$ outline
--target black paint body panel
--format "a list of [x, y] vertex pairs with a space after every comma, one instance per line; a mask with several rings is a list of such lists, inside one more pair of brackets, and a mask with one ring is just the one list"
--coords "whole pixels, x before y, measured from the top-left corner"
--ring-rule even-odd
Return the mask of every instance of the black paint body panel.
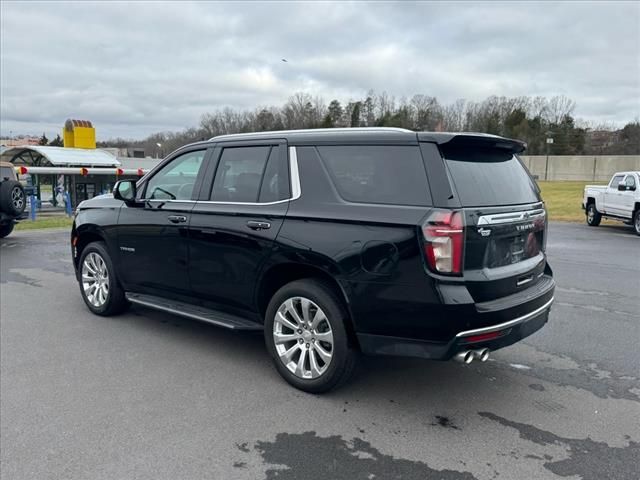
[[[439, 150], [442, 143], [465, 140], [454, 134], [399, 132], [322, 134], [311, 132], [288, 134], [276, 132], [271, 136], [224, 137], [179, 150], [162, 163], [191, 148], [207, 148], [209, 152], [192, 200], [129, 206], [107, 197], [81, 203], [72, 234], [76, 238], [88, 234], [103, 238], [115, 260], [118, 276], [126, 291], [164, 296], [232, 313], [262, 323], [261, 291], [273, 271], [284, 268], [310, 269], [334, 280], [349, 312], [352, 331], [364, 353], [418, 356], [446, 360], [464, 347], [455, 340], [459, 332], [498, 324], [529, 313], [552, 299], [555, 284], [543, 249], [533, 258], [498, 269], [489, 269], [481, 264], [486, 243], [475, 233], [479, 216], [538, 208], [542, 204], [472, 208], [461, 206]], [[430, 206], [414, 206], [352, 203], [341, 199], [315, 145], [411, 145], [420, 150], [425, 169]], [[217, 153], [226, 144], [275, 144], [296, 148], [301, 191], [300, 198], [272, 204], [226, 204], [207, 201], [215, 173]], [[435, 274], [425, 266], [421, 226], [434, 208], [463, 210], [467, 229], [465, 258], [469, 266], [459, 278]], [[481, 347], [500, 348], [517, 341], [541, 327], [549, 316], [547, 309], [535, 319], [513, 329], [500, 339], [482, 343]], [[521, 152], [522, 144], [502, 138], [465, 136], [480, 142], [503, 142], [501, 147]], [[188, 221], [178, 226], [165, 221], [170, 214], [186, 215]], [[268, 222], [270, 228], [262, 230], [248, 229], [247, 222]], [[519, 289], [515, 281], [529, 274], [535, 279]], [[151, 173], [140, 181], [138, 189], [142, 191]]]

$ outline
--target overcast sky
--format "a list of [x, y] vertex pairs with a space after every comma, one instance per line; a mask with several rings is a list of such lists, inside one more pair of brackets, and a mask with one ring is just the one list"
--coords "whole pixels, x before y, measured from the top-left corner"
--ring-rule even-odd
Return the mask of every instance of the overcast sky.
[[345, 101], [361, 97], [370, 89], [400, 97], [420, 93], [435, 96], [445, 104], [459, 98], [479, 101], [491, 95], [509, 96], [566, 95], [577, 101], [576, 116], [591, 121], [623, 124], [640, 116], [640, 2], [497, 3], [299, 3], [75, 2], [1, 2], [1, 135], [22, 133], [56, 135], [67, 117], [92, 120], [100, 139], [116, 136], [139, 138], [153, 132], [196, 126], [202, 114], [226, 106], [249, 108], [281, 104], [296, 90]]

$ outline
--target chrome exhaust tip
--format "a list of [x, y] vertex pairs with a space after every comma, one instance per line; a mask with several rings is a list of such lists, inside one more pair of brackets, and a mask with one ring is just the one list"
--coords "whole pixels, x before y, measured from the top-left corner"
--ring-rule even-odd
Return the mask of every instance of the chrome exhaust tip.
[[489, 359], [490, 355], [490, 351], [487, 347], [483, 349], [473, 351], [474, 357], [480, 361], [485, 362]]
[[457, 353], [454, 357], [454, 359], [458, 362], [465, 364], [470, 364], [473, 360], [475, 355], [474, 352], [469, 350], [470, 351], [464, 351]]

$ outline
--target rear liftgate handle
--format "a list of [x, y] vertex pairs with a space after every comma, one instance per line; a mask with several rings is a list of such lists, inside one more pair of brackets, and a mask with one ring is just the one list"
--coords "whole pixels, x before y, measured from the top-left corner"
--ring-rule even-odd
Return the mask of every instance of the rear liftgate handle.
[[251, 221], [247, 221], [247, 226], [253, 230], [265, 230], [271, 228], [271, 224], [269, 222]]

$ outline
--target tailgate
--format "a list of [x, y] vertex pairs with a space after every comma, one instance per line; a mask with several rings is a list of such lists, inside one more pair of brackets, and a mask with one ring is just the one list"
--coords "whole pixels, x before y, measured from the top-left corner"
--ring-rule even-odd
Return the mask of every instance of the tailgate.
[[482, 302], [512, 294], [535, 285], [544, 272], [545, 264], [544, 248], [546, 239], [546, 212], [540, 202], [526, 207], [465, 209], [466, 231], [464, 276], [468, 288], [475, 301]]
[[540, 197], [538, 187], [513, 151], [506, 148], [461, 141], [455, 143], [443, 144], [441, 148], [450, 179], [461, 205], [465, 220], [464, 265], [464, 280], [475, 302], [485, 302], [516, 293], [533, 286], [539, 281], [545, 269], [546, 211]]

